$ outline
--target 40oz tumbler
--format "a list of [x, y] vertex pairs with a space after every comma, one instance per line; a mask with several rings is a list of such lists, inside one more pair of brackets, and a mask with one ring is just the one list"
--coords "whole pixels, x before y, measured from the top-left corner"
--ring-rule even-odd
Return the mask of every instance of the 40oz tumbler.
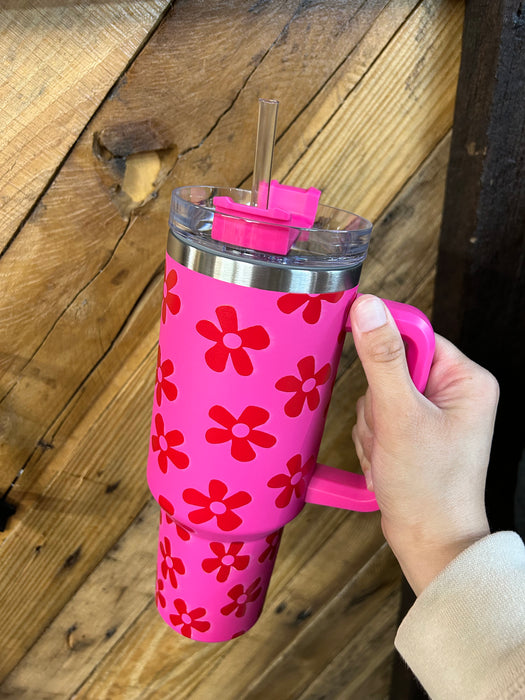
[[[204, 187], [183, 187], [173, 191], [148, 466], [148, 484], [161, 509], [156, 597], [158, 609], [166, 623], [187, 637], [204, 641], [224, 641], [240, 635], [253, 626], [261, 611], [284, 525], [295, 517], [307, 502], [363, 511], [378, 509], [373, 494], [366, 489], [364, 477], [316, 463], [317, 456], [345, 335], [372, 229], [371, 223], [355, 214], [318, 204], [320, 193], [270, 182], [267, 208], [251, 206], [248, 190]], [[423, 391], [433, 355], [434, 336], [427, 318], [414, 307], [387, 301], [406, 343], [409, 367], [416, 387]]]

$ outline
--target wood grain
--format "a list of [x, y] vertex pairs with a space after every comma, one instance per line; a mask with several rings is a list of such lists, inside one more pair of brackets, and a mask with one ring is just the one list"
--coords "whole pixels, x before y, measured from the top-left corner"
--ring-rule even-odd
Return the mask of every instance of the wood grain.
[[[250, 182], [258, 94], [282, 100], [274, 174], [292, 184], [322, 185], [325, 201], [373, 216], [376, 226], [361, 289], [430, 309], [461, 32], [461, 6], [448, 0], [337, 2], [194, 2], [178, 0], [83, 131], [0, 260], [1, 353], [0, 488], [19, 509], [0, 538], [0, 600], [3, 646], [0, 662], [0, 698], [208, 698], [217, 691], [225, 698], [255, 697], [267, 687], [282, 688], [283, 697], [317, 697], [316, 675], [333, 689], [333, 697], [358, 697], [373, 676], [378, 698], [385, 691], [391, 659], [399, 573], [385, 552], [378, 518], [309, 506], [287, 528], [263, 618], [248, 635], [228, 645], [198, 645], [175, 634], [162, 623], [152, 604], [157, 517], [147, 489], [145, 471], [170, 192], [175, 185], [202, 182], [235, 185]], [[350, 436], [357, 396], [365, 390], [364, 379], [348, 337], [340, 367], [319, 460], [355, 471], [358, 467]], [[350, 635], [343, 624], [312, 675], [287, 674], [286, 667], [298, 668], [321, 642], [326, 623], [351, 603], [363, 620]], [[384, 582], [359, 602], [359, 594], [374, 580]], [[355, 653], [367, 656], [366, 669], [351, 665]]]
[[[136, 625], [141, 625], [139, 616], [143, 610], [150, 625], [162, 627], [162, 645], [172, 632], [164, 627], [154, 611], [146, 614], [145, 605], [151, 606], [155, 565], [155, 540], [158, 512], [151, 500], [114, 547], [71, 599], [1, 687], [0, 692], [31, 698], [36, 691], [68, 697], [107, 654], [104, 669], [123, 663], [115, 647], [125, 635], [123, 658], [131, 653], [128, 644], [138, 648]], [[376, 242], [385, 255], [369, 257], [364, 274], [375, 291], [414, 303], [427, 312], [431, 307], [432, 284], [449, 142], [448, 137], [435, 150], [396, 198], [376, 227]], [[342, 538], [333, 533], [348, 518], [357, 517], [360, 539], [367, 524], [364, 516], [354, 516], [312, 506], [304, 511], [301, 517], [288, 526], [272, 584], [281, 587], [292, 578], [297, 577], [297, 590], [269, 597], [268, 637], [280, 645], [289, 637], [273, 632], [275, 609], [284, 602], [289, 609], [281, 612], [295, 638], [294, 616], [312, 607], [313, 598], [308, 598], [306, 563], [331, 539], [331, 553], [324, 555], [322, 566], [336, 582], [341, 559], [340, 552], [355, 535], [345, 530]], [[355, 471], [358, 467], [349, 432], [355, 420], [355, 400], [365, 389], [365, 381], [349, 339], [334, 393], [319, 460]], [[110, 488], [119, 482], [106, 499], [126, 498], [134, 480], [140, 479], [140, 471], [125, 473], [123, 461], [120, 472], [102, 476]], [[117, 387], [125, 391], [125, 377], [133, 378], [127, 366], [105, 394], [105, 404], [115, 410], [118, 402]], [[232, 659], [213, 658], [205, 664], [219, 664], [213, 682], [228, 684], [227, 675]], [[111, 674], [100, 677], [98, 669], [84, 690], [88, 697], [97, 697]], [[390, 277], [384, 274], [385, 259], [403, 258], [405, 268]], [[267, 655], [258, 666], [264, 676], [266, 662], [284, 652], [266, 641]], [[106, 415], [101, 398], [84, 423], [87, 430], [98, 415]], [[91, 430], [83, 436], [77, 431], [75, 437], [78, 442], [100, 441], [100, 434]], [[117, 433], [115, 451], [128, 439], [126, 433]], [[90, 543], [81, 540], [82, 558], [89, 557]], [[356, 550], [345, 554], [350, 566], [356, 566]], [[243, 692], [248, 679], [243, 674], [236, 692]], [[324, 603], [328, 604], [331, 589], [328, 583], [324, 588]], [[403, 246], [413, 251], [418, 263], [410, 256], [402, 256]], [[143, 347], [154, 346], [156, 338], [153, 331]], [[391, 638], [382, 651], [385, 656], [392, 651]], [[254, 688], [264, 681], [254, 671]], [[145, 632], [142, 638], [146, 647], [152, 642]], [[131, 431], [137, 431], [129, 416], [126, 420]], [[205, 682], [201, 691], [205, 695], [212, 686]], [[70, 542], [65, 542], [62, 557], [66, 557]], [[161, 681], [162, 689], [171, 681], [171, 676]], [[70, 455], [68, 462], [75, 464], [75, 454]], [[39, 557], [44, 546], [49, 547], [40, 540]], [[142, 354], [138, 351], [133, 362], [138, 362]], [[83, 577], [85, 569], [79, 569], [78, 578]], [[150, 367], [144, 376], [149, 381]], [[115, 630], [108, 638], [108, 630]]]
[[[212, 11], [205, 4], [178, 3], [135, 62], [111, 100], [107, 101], [76, 145], [48, 192], [0, 261], [0, 299], [9, 300], [1, 310], [5, 328], [0, 349], [3, 376], [0, 427], [5, 437], [0, 448], [2, 463], [13, 466], [4, 489], [28, 460], [49, 459], [39, 444], [61, 446], [53, 434], [46, 434], [57, 416], [108, 351], [142, 294], [162, 265], [170, 191], [177, 182], [203, 181], [202, 163], [198, 148], [222, 117], [229, 114], [250, 76], [292, 21], [302, 21], [295, 2], [270, 3], [251, 13], [249, 2], [237, 2], [234, 12], [225, 12], [230, 3], [216, 3]], [[130, 216], [121, 217], [107, 162], [98, 158], [98, 145], [108, 129], [129, 132], [131, 114], [140, 126], [134, 145], [135, 152], [154, 146], [194, 155], [189, 164], [182, 157], [168, 178], [157, 183], [153, 199]], [[231, 165], [230, 177], [237, 178], [236, 170], [247, 168], [225, 137], [216, 148]], [[311, 83], [296, 83], [287, 85], [286, 102], [302, 104], [311, 96]], [[246, 40], [239, 46], [231, 43], [230, 35], [242, 31]], [[195, 60], [204, 47], [217, 61]], [[242, 122], [255, 115], [256, 101], [248, 114], [235, 111]], [[235, 127], [252, 145], [249, 131]], [[161, 131], [163, 140], [155, 144], [153, 134]], [[218, 173], [208, 172], [209, 177], [220, 183]], [[34, 314], [38, 314], [38, 325], [30, 324]], [[112, 369], [120, 363], [115, 355]], [[318, 82], [326, 78], [320, 71]]]
[[459, 3], [422, 2], [417, 7], [381, 53], [338, 110], [330, 117], [329, 127], [318, 132], [302, 158], [290, 171], [288, 177], [301, 186], [315, 180], [333, 205], [352, 207], [374, 222], [400, 188], [449, 129], [459, 65], [459, 46], [463, 9]]
[[[144, 289], [144, 279], [150, 281], [160, 266], [168, 196], [173, 184], [204, 178], [203, 159], [207, 164], [207, 177], [220, 182], [220, 175], [206, 151], [210, 143], [224, 153], [224, 161], [228, 163], [228, 129], [234, 128], [230, 120], [246, 119], [235, 102], [201, 145], [188, 151], [187, 141], [175, 139], [183, 153], [170, 177], [158, 186], [157, 197], [127, 222], [122, 221], [112, 202], [110, 193], [103, 188], [94, 166], [90, 140], [93, 134], [104, 132], [99, 122], [117, 120], [113, 113], [124, 105], [125, 114], [140, 112], [140, 105], [131, 104], [131, 96], [144, 94], [143, 77], [133, 83], [134, 74], [154, 76], [158, 71], [158, 42], [172, 40], [171, 13], [165, 22], [136, 63], [119, 94], [119, 106], [112, 100], [100, 113], [92, 128], [78, 144], [41, 205], [46, 208], [32, 217], [2, 260], [6, 295], [10, 300], [5, 339], [5, 367], [11, 367], [4, 380], [8, 392], [2, 404], [3, 430], [7, 437], [1, 453], [4, 463], [22, 466], [31, 458], [37, 461], [46, 456], [38, 443], [59, 445], [53, 434], [46, 434], [51, 424], [50, 420], [71, 398], [89, 372], [101, 361]], [[401, 187], [407, 176], [401, 166], [420, 141], [420, 133], [411, 129], [412, 143], [390, 151], [399, 166], [399, 177], [391, 177]], [[67, 202], [75, 213], [74, 221], [64, 220], [64, 192], [72, 192], [79, 170], [82, 174], [82, 201]], [[390, 116], [392, 122], [422, 110], [414, 99], [392, 105]], [[313, 93], [309, 82], [307, 95], [279, 94], [284, 103], [305, 104]], [[449, 22], [447, 40], [457, 34], [457, 12], [450, 17], [445, 3], [442, 10]], [[387, 189], [379, 192], [374, 205], [379, 213], [387, 204], [391, 194]], [[424, 38], [432, 42], [432, 23], [427, 23], [427, 34], [420, 30], [418, 49], [425, 49]], [[455, 76], [447, 73], [441, 89], [453, 95]], [[235, 159], [230, 177], [239, 177], [245, 161]], [[34, 309], [39, 313], [38, 331], [33, 331], [28, 320]], [[347, 183], [345, 202], [360, 203], [359, 199]], [[353, 172], [353, 161], [343, 166], [339, 161], [333, 173]], [[184, 122], [190, 133], [196, 128], [195, 114], [189, 114]], [[427, 61], [428, 73], [441, 75], [440, 66]], [[69, 260], [57, 254], [56, 245], [69, 248]], [[410, 40], [415, 43], [414, 28], [424, 21], [412, 19]], [[57, 364], [56, 357], [63, 357], [64, 349], [71, 352], [72, 358]], [[389, 91], [389, 73], [383, 71], [383, 91]], [[23, 251], [29, 244], [35, 253], [28, 260]], [[431, 147], [442, 134], [440, 130], [426, 146]], [[376, 135], [367, 141], [371, 150], [375, 149]], [[98, 232], [102, 225], [105, 234], [102, 246]], [[83, 203], [87, 197], [94, 207], [87, 210]], [[418, 11], [425, 16], [429, 12], [424, 3]], [[418, 75], [429, 83], [425, 70], [421, 69]], [[156, 95], [150, 84], [148, 94], [149, 101]], [[183, 11], [179, 10], [176, 20], [184, 22]], [[283, 17], [278, 14], [271, 21], [283, 23]], [[21, 274], [26, 281], [22, 288], [17, 282]], [[449, 70], [450, 55], [446, 54], [445, 69]], [[205, 114], [204, 131], [210, 122]], [[434, 85], [430, 83], [429, 90], [433, 96]], [[392, 25], [386, 23], [389, 37]], [[422, 122], [424, 134], [428, 125]], [[35, 270], [36, 258], [41, 263]], [[301, 21], [301, 13], [293, 21]], [[265, 58], [270, 62], [272, 51]]]
[[1, 73], [0, 101], [2, 105], [0, 121], [0, 200], [3, 215], [0, 225], [0, 251], [6, 246], [63, 160], [85, 126], [135, 53], [156, 25], [167, 5], [169, 0], [122, 0], [97, 5], [84, 0], [76, 3], [58, 3], [54, 6], [41, 6], [36, 2], [27, 2], [0, 8], [0, 54], [3, 58]]

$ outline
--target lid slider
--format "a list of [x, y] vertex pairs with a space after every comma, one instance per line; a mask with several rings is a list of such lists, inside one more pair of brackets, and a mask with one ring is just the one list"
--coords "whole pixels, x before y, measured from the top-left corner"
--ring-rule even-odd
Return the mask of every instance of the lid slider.
[[211, 235], [213, 239], [237, 246], [264, 252], [286, 255], [289, 251], [297, 238], [304, 240], [308, 233], [297, 229], [309, 229], [314, 223], [321, 192], [314, 188], [305, 189], [281, 184], [272, 179], [267, 197], [268, 184], [264, 181], [259, 184], [258, 197], [261, 202], [268, 201], [268, 208], [237, 203], [227, 196], [216, 196], [213, 201], [215, 209]]

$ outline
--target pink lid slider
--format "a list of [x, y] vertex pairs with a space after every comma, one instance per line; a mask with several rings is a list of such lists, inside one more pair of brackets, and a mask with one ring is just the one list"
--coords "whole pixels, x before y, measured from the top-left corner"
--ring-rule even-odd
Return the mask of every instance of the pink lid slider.
[[274, 146], [278, 104], [277, 100], [268, 100], [260, 99], [256, 151], [254, 169], [251, 204], [236, 203], [228, 196], [215, 197], [213, 201], [216, 212], [213, 220], [211, 237], [216, 240], [242, 247], [275, 254], [286, 255], [296, 240], [307, 235], [307, 231], [297, 230], [310, 228], [314, 223], [321, 192], [314, 188], [304, 189], [280, 184], [275, 180], [270, 180]]

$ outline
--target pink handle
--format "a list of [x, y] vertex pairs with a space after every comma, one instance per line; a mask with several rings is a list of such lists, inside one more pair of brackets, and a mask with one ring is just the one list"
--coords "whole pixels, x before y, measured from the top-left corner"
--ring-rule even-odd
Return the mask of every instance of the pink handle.
[[[364, 476], [324, 465], [317, 464], [307, 490], [305, 500], [310, 503], [335, 507], [362, 512], [370, 512], [380, 509], [373, 493], [367, 489]], [[435, 341], [432, 327], [426, 316], [418, 309], [412, 306], [393, 301], [384, 300], [393, 317], [405, 343], [408, 368], [415, 386], [421, 393], [425, 389], [434, 355]], [[349, 318], [345, 330], [351, 331]]]

